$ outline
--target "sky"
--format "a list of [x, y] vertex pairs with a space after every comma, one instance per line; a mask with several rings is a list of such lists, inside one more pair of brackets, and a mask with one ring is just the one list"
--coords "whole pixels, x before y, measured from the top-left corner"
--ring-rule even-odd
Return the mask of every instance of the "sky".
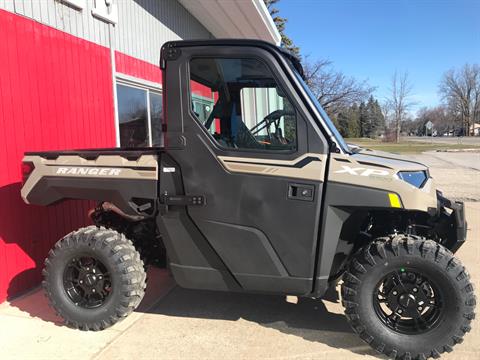
[[416, 111], [423, 106], [436, 106], [442, 101], [437, 88], [444, 72], [452, 68], [458, 68], [467, 63], [480, 63], [480, 0], [438, 0], [432, 1], [420, 0], [281, 0], [275, 5], [280, 11], [280, 16], [287, 18], [286, 33], [300, 48], [302, 56], [308, 55], [311, 60], [320, 59], [327, 59], [332, 61], [335, 68], [350, 76], [363, 80], [376, 87], [375, 96], [382, 101], [388, 96], [393, 72], [407, 72], [412, 86], [412, 99], [416, 104], [412, 111]]

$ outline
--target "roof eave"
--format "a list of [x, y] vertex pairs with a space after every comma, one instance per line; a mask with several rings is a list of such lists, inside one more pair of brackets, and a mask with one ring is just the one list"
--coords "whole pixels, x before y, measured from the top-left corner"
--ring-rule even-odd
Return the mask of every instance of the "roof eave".
[[258, 39], [272, 43], [276, 45], [280, 45], [281, 37], [269, 13], [267, 8], [262, 0], [227, 1], [213, 0], [198, 0], [194, 1], [186, 0], [178, 0], [214, 37], [219, 38]]

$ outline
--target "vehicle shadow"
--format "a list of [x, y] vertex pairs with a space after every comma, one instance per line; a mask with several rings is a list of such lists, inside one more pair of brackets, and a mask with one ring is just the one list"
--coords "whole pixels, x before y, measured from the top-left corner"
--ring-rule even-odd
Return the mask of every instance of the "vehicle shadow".
[[[357, 354], [378, 356], [378, 354], [365, 343], [353, 332], [340, 309], [340, 304], [332, 304], [332, 301], [338, 303], [338, 299], [328, 298], [323, 300], [306, 298], [298, 298], [298, 303], [290, 303], [286, 301], [284, 296], [232, 293], [184, 289], [177, 287], [147, 313], [179, 317], [227, 320], [234, 321], [242, 319], [276, 330], [285, 334], [297, 336], [309, 341], [322, 343], [331, 347], [349, 350]], [[330, 308], [333, 307], [338, 313], [327, 310], [327, 302]]]
[[[280, 332], [286, 334], [300, 337], [308, 341], [321, 343], [334, 348], [345, 349], [357, 354], [378, 356], [376, 352], [367, 345], [351, 330], [342, 311], [336, 291], [330, 291], [324, 300], [305, 298], [298, 298], [297, 304], [287, 302], [284, 296], [272, 295], [233, 293], [184, 289], [174, 285], [173, 280], [166, 270], [152, 268], [149, 272], [149, 283], [145, 297], [136, 312], [141, 313], [177, 317], [220, 320], [235, 321], [243, 319]], [[42, 290], [38, 289], [10, 302], [11, 310], [26, 313], [31, 317], [38, 318], [52, 323], [58, 326], [64, 326], [61, 320], [49, 306]]]
[[90, 222], [87, 216], [88, 210], [94, 206], [94, 202], [73, 200], [65, 201], [46, 207], [25, 204], [20, 195], [21, 183], [16, 182], [0, 187], [0, 303], [6, 299], [11, 299], [24, 293], [37, 286], [41, 281], [41, 270], [43, 266], [44, 260], [53, 244], [64, 235], [77, 228], [84, 226]]

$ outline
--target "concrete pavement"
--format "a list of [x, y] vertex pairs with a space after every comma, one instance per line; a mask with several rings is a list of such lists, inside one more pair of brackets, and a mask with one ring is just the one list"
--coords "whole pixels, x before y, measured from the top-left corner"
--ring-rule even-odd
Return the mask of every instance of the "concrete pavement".
[[59, 359], [57, 360], [70, 359], [82, 360], [92, 359], [118, 337], [123, 335], [127, 329], [134, 324], [166, 294], [174, 287], [173, 280], [167, 272], [154, 268], [149, 274], [150, 283], [148, 291], [142, 303], [137, 310], [123, 321], [106, 330], [98, 332], [87, 332], [71, 329], [63, 325], [61, 320], [48, 305], [42, 290], [38, 289], [9, 303], [0, 304], [0, 360]]
[[437, 186], [447, 197], [463, 201], [480, 201], [480, 152], [426, 152], [421, 154], [412, 154], [408, 155], [409, 159], [423, 163], [430, 167], [430, 173], [436, 182]]

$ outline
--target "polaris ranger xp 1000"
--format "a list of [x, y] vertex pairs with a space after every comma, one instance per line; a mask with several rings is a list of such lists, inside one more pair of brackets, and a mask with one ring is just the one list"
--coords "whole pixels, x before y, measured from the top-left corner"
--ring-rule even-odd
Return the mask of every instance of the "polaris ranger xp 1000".
[[474, 317], [475, 297], [468, 273], [454, 254], [467, 238], [463, 203], [447, 200], [437, 188], [426, 166], [391, 155], [348, 146], [303, 81], [303, 70], [297, 58], [268, 43], [251, 40], [171, 41], [162, 47], [160, 64], [163, 74], [163, 119], [147, 128], [137, 119], [119, 124], [123, 131], [121, 148], [26, 153], [23, 162], [24, 184], [21, 193], [27, 204], [48, 205], [64, 199], [99, 200], [99, 205], [89, 213], [95, 225], [75, 230], [56, 243], [45, 262], [44, 287], [51, 304], [70, 326], [84, 330], [102, 330], [133, 312], [142, 299], [146, 285], [145, 264], [150, 261], [164, 262], [179, 285], [187, 288], [291, 295], [320, 298], [341, 279], [341, 296], [347, 319], [356, 333], [376, 350], [396, 359], [422, 359], [438, 356], [462, 341]]

